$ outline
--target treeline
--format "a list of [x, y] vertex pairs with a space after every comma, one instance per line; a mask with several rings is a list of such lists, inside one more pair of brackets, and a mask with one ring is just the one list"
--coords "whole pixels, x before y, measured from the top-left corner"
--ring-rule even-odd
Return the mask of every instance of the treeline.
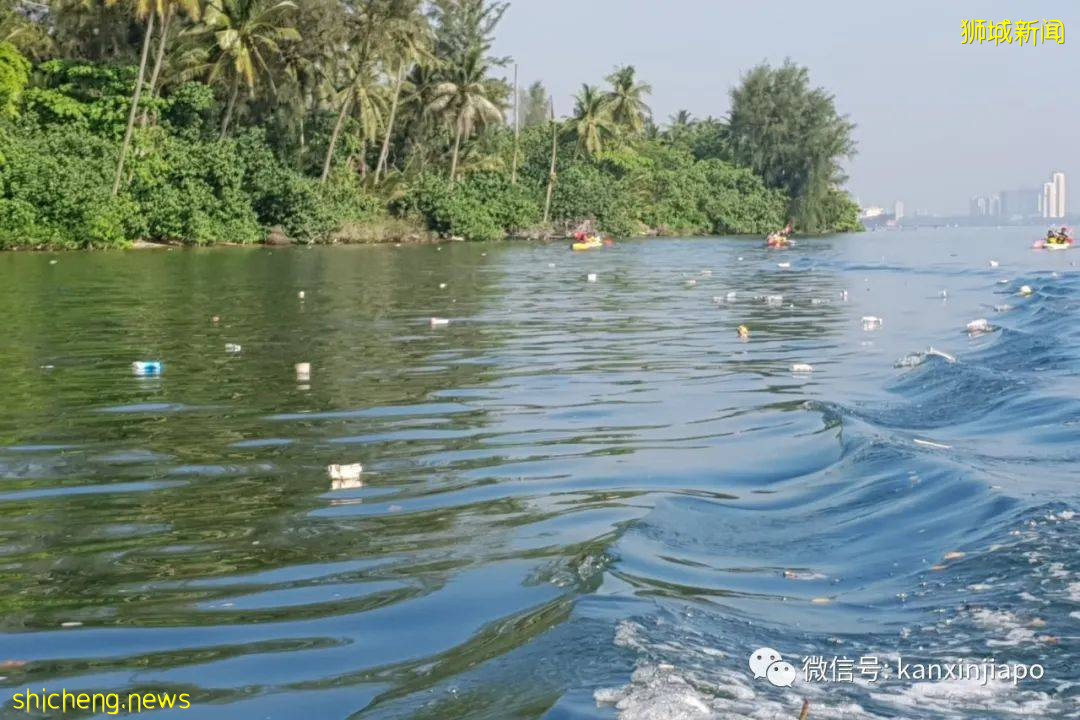
[[491, 0], [301, 0], [0, 0], [0, 247], [120, 247], [136, 239], [204, 244], [260, 242], [271, 229], [300, 242], [381, 240], [426, 233], [477, 239], [558, 233], [587, 224], [614, 235], [657, 234], [766, 233], [792, 219], [807, 232], [857, 230], [857, 210], [844, 192], [840, 163], [854, 152], [851, 123], [837, 113], [830, 95], [810, 86], [806, 70], [792, 65], [754, 68], [733, 91], [730, 118], [695, 120], [683, 110], [661, 128], [646, 105], [651, 91], [630, 66], [618, 68], [599, 85], [583, 85], [570, 116], [558, 120], [543, 84], [534, 82], [515, 97], [508, 59], [492, 56], [493, 38], [508, 4]]

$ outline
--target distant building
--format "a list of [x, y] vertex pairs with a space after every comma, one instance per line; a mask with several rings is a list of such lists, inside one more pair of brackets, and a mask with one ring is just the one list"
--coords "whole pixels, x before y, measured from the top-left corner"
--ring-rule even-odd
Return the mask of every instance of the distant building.
[[988, 215], [989, 205], [989, 201], [987, 197], [983, 196], [976, 196], [971, 198], [969, 206], [969, 214], [974, 217], [980, 217]]
[[901, 220], [904, 216], [904, 202], [897, 200], [894, 205], [894, 219], [897, 221]]
[[988, 210], [987, 214], [991, 216], [998, 217], [1002, 215], [1002, 199], [999, 193], [998, 195], [993, 195], [988, 198]]
[[1056, 187], [1054, 182], [1045, 182], [1043, 188], [1042, 216], [1045, 218], [1059, 218], [1058, 211]]
[[1028, 189], [1003, 190], [999, 195], [1001, 200], [1001, 215], [1006, 218], [1019, 219], [1042, 216], [1043, 189]]
[[1064, 172], [1058, 171], [1051, 174], [1051, 181], [1054, 185], [1056, 200], [1056, 207], [1057, 213], [1054, 217], [1063, 218], [1067, 215], [1066, 190], [1066, 177]]

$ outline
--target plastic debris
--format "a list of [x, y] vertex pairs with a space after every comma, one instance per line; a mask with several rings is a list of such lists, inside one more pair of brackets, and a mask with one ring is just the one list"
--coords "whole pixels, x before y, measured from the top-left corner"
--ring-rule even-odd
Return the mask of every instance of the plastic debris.
[[961, 551], [952, 551], [946, 553], [942, 558], [947, 561], [959, 559], [966, 557], [966, 553]]
[[587, 282], [593, 283], [597, 282], [598, 278], [597, 274], [595, 273], [589, 273], [587, 276]]
[[439, 289], [446, 289], [447, 287], [447, 283], [444, 282], [439, 284]]
[[931, 346], [928, 349], [926, 354], [929, 356], [937, 356], [942, 358], [948, 362], [952, 364], [956, 364], [956, 358], [953, 356], [945, 352], [937, 350]]
[[948, 291], [944, 289], [940, 291], [940, 296], [943, 300], [948, 298]]
[[232, 343], [225, 343], [225, 349], [226, 353], [235, 354], [241, 352], [242, 346], [238, 344]]
[[303, 362], [301, 363], [296, 363], [294, 367], [297, 380], [303, 382], [309, 381], [311, 376], [311, 363]]
[[783, 301], [783, 295], [769, 295], [765, 297], [765, 302], [770, 305], [780, 305]]
[[60, 623], [62, 628], [71, 628], [80, 627], [84, 624], [79, 621], [68, 621]]
[[841, 293], [841, 299], [846, 302], [848, 299], [848, 291], [844, 289]]
[[136, 361], [132, 363], [133, 373], [138, 376], [155, 376], [160, 375], [163, 371], [163, 363], [159, 361]]
[[694, 279], [687, 279], [685, 282], [686, 286], [691, 287], [696, 286], [698, 280]]
[[862, 319], [863, 330], [872, 330], [880, 328], [883, 324], [883, 319], [875, 316], [863, 316]]
[[777, 267], [781, 269], [788, 269], [792, 266], [790, 262], [782, 262], [777, 264]]
[[437, 327], [446, 326], [450, 324], [450, 320], [445, 318], [433, 317], [429, 321], [431, 327]]
[[58, 264], [58, 260], [52, 259], [54, 260], [50, 260], [49, 263], [50, 265], [54, 265]]
[[216, 324], [220, 322], [220, 317], [216, 315], [213, 315], [210, 320], [214, 324]]
[[363, 469], [360, 463], [340, 465], [340, 464], [329, 465], [327, 469], [328, 475], [331, 480], [331, 490], [353, 489], [363, 487], [361, 476]]
[[306, 295], [305, 291], [302, 290], [298, 292], [298, 298], [301, 300], [305, 299]]
[[953, 447], [949, 445], [932, 441], [916, 438], [912, 441], [917, 445], [939, 449], [950, 449]]
[[1027, 296], [1032, 295], [1033, 291], [1031, 287], [1027, 285], [1023, 285], [1018, 292], [1022, 296]]
[[995, 268], [999, 267], [1000, 263], [995, 260], [991, 260], [990, 259], [989, 264], [991, 268]]
[[974, 334], [979, 333], [990, 332], [991, 327], [987, 319], [983, 318], [979, 318], [972, 321], [967, 324], [967, 331]]
[[704, 269], [699, 273], [704, 277], [711, 277], [713, 273], [713, 271], [709, 269]]
[[739, 338], [744, 339], [748, 339], [750, 334], [748, 327], [744, 325], [740, 325], [737, 329], [737, 333]]
[[998, 304], [1000, 305], [995, 305], [993, 309], [997, 312], [1006, 312], [1012, 309], [1012, 306], [1008, 304]]
[[796, 373], [812, 373], [814, 370], [813, 366], [808, 364], [802, 363], [796, 363], [791, 366], [791, 372]]

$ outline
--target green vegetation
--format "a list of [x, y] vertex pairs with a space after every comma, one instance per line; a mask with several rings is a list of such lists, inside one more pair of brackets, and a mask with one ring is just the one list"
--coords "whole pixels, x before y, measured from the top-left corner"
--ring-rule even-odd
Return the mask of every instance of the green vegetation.
[[[794, 217], [799, 228], [812, 232], [858, 230], [856, 207], [841, 189], [841, 162], [853, 153], [852, 125], [836, 112], [831, 95], [810, 86], [806, 70], [792, 65], [754, 68], [733, 92], [730, 119], [697, 121], [683, 110], [662, 130], [654, 123], [648, 101], [651, 89], [630, 66], [617, 67], [601, 85], [583, 85], [570, 116], [553, 124], [551, 99], [542, 83], [533, 82], [514, 99], [507, 59], [491, 56], [494, 33], [508, 5], [488, 0], [51, 0], [45, 4], [0, 0], [0, 248], [125, 246], [136, 239], [202, 244], [259, 242], [272, 228], [298, 242], [378, 240], [427, 232], [470, 239], [550, 235], [589, 225], [614, 235], [659, 234], [766, 233]], [[550, 189], [550, 224], [542, 223]], [[516, 103], [521, 122], [507, 122]]]

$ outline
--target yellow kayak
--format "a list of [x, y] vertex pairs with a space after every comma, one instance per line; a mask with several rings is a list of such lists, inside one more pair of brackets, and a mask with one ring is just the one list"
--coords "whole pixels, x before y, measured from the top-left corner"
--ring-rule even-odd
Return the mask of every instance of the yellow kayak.
[[592, 237], [586, 240], [578, 242], [574, 242], [571, 246], [572, 250], [579, 251], [598, 249], [603, 247], [603, 242], [600, 238]]

